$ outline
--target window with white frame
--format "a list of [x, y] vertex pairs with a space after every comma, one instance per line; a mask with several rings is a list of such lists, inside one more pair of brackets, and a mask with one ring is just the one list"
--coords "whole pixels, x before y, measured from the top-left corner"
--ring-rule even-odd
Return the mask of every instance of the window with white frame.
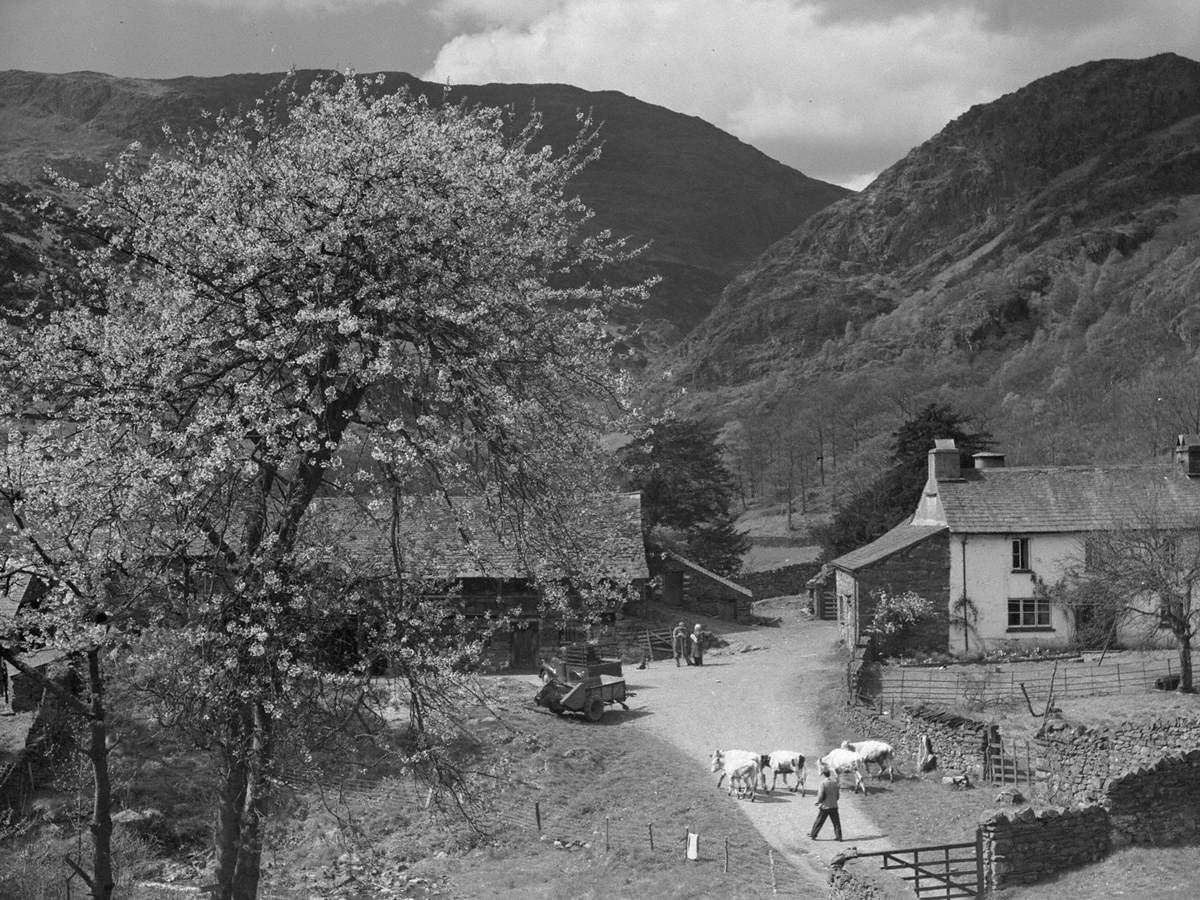
[[1050, 627], [1050, 606], [1048, 597], [1018, 597], [1008, 599], [1008, 626], [1009, 630], [1016, 629], [1031, 628], [1044, 629]]
[[1012, 546], [1012, 571], [1030, 571], [1029, 558], [1029, 542], [1027, 538], [1013, 538], [1011, 542]]

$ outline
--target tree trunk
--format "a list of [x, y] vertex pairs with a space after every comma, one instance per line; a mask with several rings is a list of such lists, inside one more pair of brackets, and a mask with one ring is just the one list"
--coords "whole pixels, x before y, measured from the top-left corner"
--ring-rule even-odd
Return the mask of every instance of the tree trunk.
[[243, 747], [238, 745], [244, 733], [235, 716], [230, 737], [230, 746], [225, 749], [218, 802], [215, 835], [215, 860], [216, 864], [215, 881], [217, 885], [215, 900], [232, 900], [234, 879], [241, 835], [241, 819], [243, 800], [246, 793], [247, 773]]
[[237, 864], [233, 884], [233, 900], [255, 900], [260, 880], [263, 835], [270, 802], [271, 720], [260, 703], [254, 703], [250, 753], [247, 763], [246, 789], [241, 814], [241, 838], [238, 845]]
[[1180, 677], [1179, 692], [1194, 693], [1191, 642], [1191, 632], [1187, 631], [1179, 636]]
[[99, 663], [99, 649], [93, 648], [87, 652], [91, 715], [89, 726], [90, 737], [88, 752], [94, 775], [93, 817], [90, 826], [93, 842], [92, 896], [97, 900], [110, 900], [114, 888], [111, 850], [112, 826], [111, 811], [112, 799], [108, 757], [106, 712], [104, 707], [103, 684]]

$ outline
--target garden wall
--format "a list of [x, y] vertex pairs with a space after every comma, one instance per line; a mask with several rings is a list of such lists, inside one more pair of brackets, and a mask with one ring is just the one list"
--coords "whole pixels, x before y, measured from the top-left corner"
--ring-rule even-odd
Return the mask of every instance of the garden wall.
[[1097, 861], [1103, 858], [1111, 848], [1108, 813], [1099, 806], [1073, 809], [1050, 808], [1038, 811], [1028, 808], [1015, 812], [992, 813], [980, 822], [982, 859], [986, 889], [994, 890], [1010, 885], [1033, 883], [1062, 870]]
[[1157, 719], [1140, 723], [1128, 722], [1109, 727], [1092, 729], [1059, 727], [1035, 742], [1038, 749], [1038, 767], [1044, 778], [1044, 796], [1051, 804], [1070, 805], [1104, 802], [1109, 781], [1141, 767], [1152, 766], [1170, 754], [1183, 754], [1200, 747], [1200, 719], [1176, 717]]

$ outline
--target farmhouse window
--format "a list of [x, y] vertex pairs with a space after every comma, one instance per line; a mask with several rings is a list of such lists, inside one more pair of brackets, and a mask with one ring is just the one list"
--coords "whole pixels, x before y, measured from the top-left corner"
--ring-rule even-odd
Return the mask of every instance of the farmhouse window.
[[1049, 599], [1044, 597], [1020, 597], [1008, 599], [1008, 629], [1037, 629], [1041, 630], [1050, 628], [1050, 612]]
[[1014, 538], [1012, 541], [1012, 571], [1029, 571], [1029, 542], [1027, 538]]

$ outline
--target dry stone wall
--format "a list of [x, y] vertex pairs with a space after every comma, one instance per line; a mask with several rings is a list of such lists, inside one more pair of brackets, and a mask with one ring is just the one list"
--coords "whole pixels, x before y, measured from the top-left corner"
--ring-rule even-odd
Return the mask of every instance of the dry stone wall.
[[1108, 786], [1104, 805], [1109, 813], [1113, 840], [1116, 845], [1137, 844], [1165, 845], [1196, 842], [1200, 837], [1200, 748], [1185, 753], [1169, 755], [1148, 767], [1142, 767], [1113, 779]]
[[1040, 774], [1044, 783], [1043, 794], [1048, 802], [1067, 806], [1103, 802], [1109, 781], [1131, 771], [1153, 765], [1166, 756], [1184, 753], [1200, 747], [1200, 719], [1174, 717], [1094, 729], [1060, 727], [1050, 731], [1037, 742]]
[[920, 738], [923, 733], [930, 738], [941, 771], [957, 773], [965, 771], [978, 774], [982, 771], [984, 738], [991, 726], [987, 723], [943, 711], [921, 706], [905, 707], [894, 716], [879, 713], [867, 707], [849, 706], [843, 713], [844, 723], [851, 733], [845, 735], [844, 740], [878, 739], [891, 743], [896, 750], [902, 772], [913, 772], [920, 753]]
[[1039, 811], [1028, 808], [1014, 812], [989, 813], [980, 823], [985, 887], [991, 891], [1011, 885], [1034, 883], [1062, 870], [1097, 861], [1105, 856], [1111, 848], [1108, 813], [1100, 806], [1072, 809], [1049, 808]]
[[828, 896], [829, 900], [884, 900], [883, 896], [877, 887], [872, 883], [842, 868], [835, 868], [830, 877], [830, 888]]

